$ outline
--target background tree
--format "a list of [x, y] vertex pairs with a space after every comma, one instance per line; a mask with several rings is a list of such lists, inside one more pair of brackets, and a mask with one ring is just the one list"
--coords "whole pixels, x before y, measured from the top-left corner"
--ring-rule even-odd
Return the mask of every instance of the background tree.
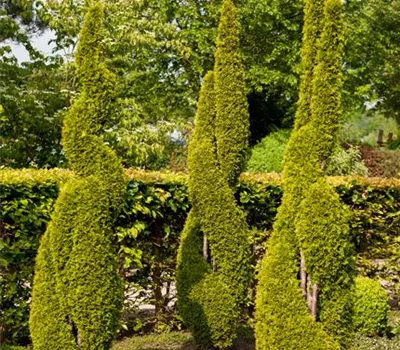
[[60, 167], [65, 166], [65, 159], [61, 145], [61, 128], [64, 109], [69, 106], [71, 92], [65, 88], [70, 86], [63, 72], [59, 67], [59, 61], [49, 62], [39, 61], [25, 64], [21, 66], [13, 59], [4, 59], [0, 60], [0, 126], [2, 131], [0, 137], [1, 145], [0, 149], [1, 167], [22, 168], [34, 167], [43, 168]]
[[[119, 102], [115, 119], [104, 137], [123, 159], [124, 165], [156, 169], [167, 166], [171, 153], [190, 136], [202, 76], [214, 66], [214, 49], [220, 5], [221, 1], [113, 0], [106, 3], [105, 54], [108, 66], [117, 76]], [[288, 2], [281, 0], [237, 0], [241, 27], [241, 49], [245, 66], [246, 92], [249, 104], [251, 137], [249, 145], [253, 145], [276, 128], [291, 126], [294, 117], [300, 70], [300, 54], [303, 2]], [[398, 71], [398, 1], [368, 0], [363, 2], [349, 1], [345, 3], [347, 41], [344, 65], [344, 118], [364, 108], [366, 102], [374, 103], [376, 111], [396, 118], [397, 109]], [[26, 47], [32, 47], [31, 58], [40, 56], [30, 43], [30, 35], [49, 27], [55, 34], [54, 43], [56, 49], [64, 50], [64, 58], [73, 57], [84, 11], [84, 0], [64, 1], [53, 0], [34, 4], [30, 1], [2, 2], [3, 42], [18, 40], [26, 42]], [[60, 124], [55, 122], [51, 133], [46, 124], [48, 119], [62, 119], [62, 112], [56, 116], [29, 108], [25, 110], [24, 117], [12, 118], [14, 110], [5, 107], [11, 114], [7, 115], [6, 129], [20, 130], [17, 123], [22, 119], [36, 119], [55, 138], [50, 142], [54, 145], [59, 144]], [[16, 72], [17, 63], [12, 63], [10, 70], [4, 66], [5, 95], [20, 102], [21, 107], [32, 91], [22, 92], [15, 90], [11, 81]], [[24, 151], [28, 154], [36, 153], [36, 149], [48, 149], [40, 143], [40, 130], [30, 126]], [[76, 78], [76, 83], [62, 85], [63, 96], [74, 96], [80, 88]], [[14, 149], [21, 141], [17, 134], [10, 132], [4, 142]], [[26, 166], [31, 163], [32, 155], [29, 159], [9, 160], [3, 166]], [[54, 165], [57, 157], [50, 153], [50, 160], [36, 162], [38, 166]], [[62, 70], [65, 82], [70, 82], [71, 71], [66, 63]], [[47, 93], [58, 92], [60, 85], [48, 86]], [[54, 111], [62, 106], [59, 100], [54, 100]], [[22, 82], [28, 73], [18, 73]], [[38, 103], [49, 104], [35, 96]], [[29, 71], [35, 76], [38, 68]], [[50, 67], [45, 69], [45, 74], [50, 74]], [[3, 52], [10, 48], [2, 47]], [[59, 166], [64, 160], [61, 156]], [[69, 97], [64, 101], [69, 104]]]
[[[153, 123], [158, 120], [187, 121], [194, 117], [201, 79], [208, 70], [212, 69], [214, 62], [214, 49], [221, 1], [192, 1], [183, 3], [178, 1], [126, 1], [109, 1], [107, 7], [109, 30], [108, 38], [110, 63], [117, 69], [127, 84], [124, 91], [133, 97], [142, 110], [141, 118]], [[281, 1], [263, 0], [265, 1], [237, 1], [242, 29], [241, 38], [248, 97], [250, 103], [251, 129], [254, 134], [251, 144], [260, 139], [275, 126], [280, 126], [283, 119], [290, 123], [297, 92], [297, 64], [300, 48], [302, 3], [287, 4]], [[57, 41], [63, 48], [64, 42], [74, 43], [82, 14], [81, 0], [67, 3], [54, 1], [45, 6], [50, 25], [58, 34]], [[64, 39], [69, 34], [69, 40]]]
[[[71, 87], [68, 83], [68, 77], [59, 68], [62, 62], [61, 57], [46, 57], [37, 50], [32, 43], [32, 37], [36, 35], [40, 36], [47, 27], [46, 23], [40, 18], [38, 8], [33, 1], [2, 1], [0, 7], [0, 120], [2, 132], [0, 137], [1, 145], [0, 150], [1, 166], [18, 168], [27, 167], [49, 167], [62, 166], [64, 160], [60, 144], [62, 117], [60, 112], [69, 105]], [[13, 54], [11, 44], [22, 46], [28, 53], [30, 57], [30, 62], [21, 63]]]
[[347, 100], [351, 99], [351, 95], [355, 96], [359, 106], [367, 101], [375, 103], [374, 109], [379, 112], [383, 112], [388, 117], [395, 118], [400, 126], [399, 112], [400, 108], [399, 103], [400, 89], [399, 85], [400, 69], [399, 59], [400, 47], [400, 34], [398, 29], [400, 25], [400, 2], [387, 0], [370, 0], [362, 2], [350, 2], [348, 6], [347, 19], [347, 27], [348, 37], [346, 53], [346, 88], [350, 96], [346, 95]]

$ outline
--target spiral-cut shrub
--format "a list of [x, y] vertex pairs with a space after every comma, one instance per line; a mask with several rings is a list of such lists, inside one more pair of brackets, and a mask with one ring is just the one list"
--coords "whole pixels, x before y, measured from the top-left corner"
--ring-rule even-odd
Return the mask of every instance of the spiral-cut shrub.
[[120, 311], [122, 304], [122, 288], [118, 277], [116, 256], [112, 243], [112, 224], [122, 204], [125, 187], [123, 169], [116, 154], [103, 143], [101, 136], [104, 126], [112, 115], [115, 97], [114, 86], [114, 78], [101, 61], [101, 53], [103, 10], [101, 4], [96, 4], [91, 7], [86, 15], [80, 36], [76, 57], [77, 72], [82, 83], [82, 92], [67, 114], [64, 122], [62, 142], [70, 165], [76, 175], [75, 179], [63, 187], [56, 202], [52, 219], [42, 239], [36, 260], [30, 319], [30, 328], [34, 349], [63, 349], [109, 349], [118, 325]]
[[215, 129], [216, 149], [219, 165], [223, 174], [231, 185], [234, 185], [240, 173], [245, 169], [249, 135], [249, 122], [248, 105], [245, 91], [244, 70], [241, 58], [240, 51], [239, 35], [240, 29], [237, 14], [237, 10], [231, 1], [225, 0], [222, 6], [216, 46], [214, 74], [215, 74], [215, 96], [216, 110]]
[[378, 281], [365, 277], [358, 276], [355, 280], [354, 303], [354, 324], [355, 328], [358, 332], [368, 336], [382, 335], [386, 330], [388, 322], [388, 315], [390, 308], [388, 301], [388, 297], [385, 291]]
[[[192, 208], [184, 230], [178, 256], [177, 279], [178, 307], [185, 323], [192, 332], [197, 342], [206, 347], [211, 346], [222, 349], [230, 347], [235, 338], [242, 307], [246, 298], [251, 277], [250, 264], [250, 233], [243, 213], [235, 200], [235, 186], [238, 177], [245, 164], [249, 121], [244, 86], [244, 74], [239, 52], [239, 48], [237, 11], [231, 1], [224, 1], [222, 8], [217, 43], [215, 74], [211, 72], [206, 75], [203, 82], [197, 111], [195, 132], [189, 147], [188, 167], [189, 171], [189, 192]], [[202, 255], [204, 235], [208, 240], [211, 259], [205, 260]]]
[[203, 233], [201, 229], [201, 216], [200, 209], [196, 203], [196, 199], [201, 195], [201, 190], [196, 187], [196, 179], [202, 180], [203, 170], [201, 166], [204, 158], [213, 159], [213, 149], [214, 145], [213, 128], [215, 113], [214, 80], [213, 73], [209, 72], [204, 78], [200, 93], [197, 110], [195, 131], [192, 139], [189, 145], [188, 156], [189, 180], [189, 194], [192, 204], [192, 208], [186, 220], [185, 226], [181, 236], [181, 243], [178, 251], [176, 276], [177, 282], [177, 304], [179, 312], [185, 324], [192, 333], [197, 342], [206, 346], [211, 345], [210, 331], [203, 308], [198, 299], [192, 297], [191, 294], [193, 287], [200, 283], [207, 273], [211, 271], [209, 263], [204, 260], [202, 255], [203, 245]]
[[301, 64], [302, 72], [300, 81], [299, 98], [295, 116], [295, 129], [297, 129], [308, 124], [311, 120], [310, 100], [312, 95], [314, 71], [317, 64], [317, 53], [318, 47], [317, 42], [323, 30], [324, 4], [325, 0], [307, 0], [305, 3], [304, 14], [303, 39], [301, 50]]
[[[284, 155], [283, 180], [284, 193], [267, 251], [262, 263], [256, 301], [256, 335], [257, 349], [294, 349], [298, 350], [347, 348], [351, 333], [351, 299], [350, 294], [354, 272], [353, 251], [350, 242], [347, 212], [324, 178], [325, 167], [335, 145], [340, 114], [340, 96], [342, 87], [341, 64], [343, 51], [342, 24], [342, 4], [340, 0], [308, 0], [305, 9], [305, 21], [303, 33], [302, 63], [303, 69], [295, 127]], [[319, 290], [317, 314], [311, 317], [306, 299], [311, 288]], [[302, 276], [302, 286], [300, 282], [298, 275]], [[307, 272], [309, 278], [303, 279]], [[333, 270], [326, 270], [331, 265]], [[327, 250], [334, 254], [326, 254]], [[303, 270], [300, 269], [302, 259]]]
[[332, 336], [344, 349], [349, 347], [352, 337], [352, 293], [355, 257], [354, 248], [350, 241], [349, 225], [350, 211], [340, 200], [338, 195], [325, 179], [321, 178], [310, 187], [302, 201], [296, 223], [296, 231], [305, 261], [306, 270], [311, 281], [318, 286], [318, 318], [326, 332]]

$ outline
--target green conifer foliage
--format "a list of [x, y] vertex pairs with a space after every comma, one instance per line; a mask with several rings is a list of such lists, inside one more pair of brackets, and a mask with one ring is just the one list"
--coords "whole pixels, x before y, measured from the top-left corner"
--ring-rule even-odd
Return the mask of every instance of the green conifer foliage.
[[302, 72], [300, 81], [299, 98], [295, 118], [295, 129], [298, 129], [308, 123], [311, 119], [310, 103], [312, 94], [313, 84], [314, 69], [317, 63], [317, 41], [321, 34], [323, 25], [323, 18], [324, 0], [308, 0], [305, 4], [304, 15], [303, 38], [301, 53], [301, 62]]
[[[202, 85], [196, 118], [196, 127], [189, 149], [188, 165], [189, 171], [189, 195], [193, 207], [186, 223], [178, 256], [177, 280], [178, 306], [185, 323], [192, 332], [197, 342], [206, 347], [226, 349], [231, 346], [235, 338], [242, 307], [246, 298], [251, 278], [250, 263], [250, 234], [244, 214], [236, 202], [234, 185], [244, 164], [247, 145], [249, 118], [244, 88], [244, 75], [239, 53], [237, 12], [232, 2], [227, 0], [223, 3], [217, 43], [216, 64], [217, 73], [208, 73], [205, 77]], [[205, 260], [202, 255], [203, 235], [208, 239], [211, 259]]]
[[194, 134], [189, 145], [188, 156], [189, 180], [189, 196], [192, 203], [192, 208], [186, 220], [185, 226], [181, 236], [181, 243], [178, 251], [177, 264], [177, 305], [185, 324], [192, 333], [198, 343], [206, 345], [211, 345], [210, 331], [204, 311], [198, 299], [191, 297], [192, 290], [211, 270], [209, 263], [204, 260], [202, 255], [203, 243], [203, 233], [201, 229], [201, 216], [200, 209], [198, 204], [202, 195], [201, 189], [196, 187], [196, 181], [202, 179], [203, 166], [206, 161], [211, 159], [211, 169], [216, 166], [213, 164], [214, 158], [214, 143], [213, 128], [215, 117], [215, 106], [214, 77], [211, 71], [204, 78], [200, 93], [196, 118], [196, 125]]
[[355, 266], [354, 248], [350, 241], [349, 225], [350, 211], [340, 200], [338, 195], [325, 179], [321, 178], [309, 188], [301, 204], [296, 223], [297, 232], [305, 259], [306, 269], [312, 282], [319, 286], [318, 298], [319, 308], [318, 318], [327, 332], [340, 344], [342, 349], [348, 348], [352, 338], [352, 290]]
[[343, 5], [341, 0], [326, 0], [324, 10], [324, 29], [320, 39], [317, 60], [318, 63], [315, 69], [312, 94], [310, 107], [312, 115], [312, 123], [313, 133], [318, 136], [313, 146], [323, 168], [332, 154], [333, 149], [337, 142], [341, 112], [341, 93], [343, 84], [342, 67], [344, 48], [344, 40]]
[[120, 309], [122, 305], [122, 287], [118, 277], [116, 256], [112, 243], [112, 224], [123, 202], [123, 195], [125, 188], [123, 169], [116, 155], [100, 139], [105, 124], [112, 114], [114, 99], [114, 78], [101, 61], [101, 53], [103, 10], [101, 4], [95, 4], [88, 10], [80, 36], [76, 59], [77, 70], [82, 82], [82, 93], [68, 112], [64, 122], [63, 135], [63, 145], [70, 165], [78, 177], [63, 187], [55, 205], [53, 216], [40, 245], [36, 261], [32, 303], [30, 317], [30, 327], [34, 349], [44, 350], [55, 349], [106, 349], [110, 348], [119, 320]]
[[[340, 345], [342, 349], [347, 349], [352, 336], [352, 301], [351, 292], [354, 275], [354, 249], [350, 243], [349, 224], [349, 210], [344, 208], [339, 198], [325, 179], [321, 178], [311, 185], [304, 194], [304, 199], [300, 207], [296, 224], [296, 231], [304, 257], [306, 270], [312, 282], [318, 285], [320, 290], [318, 294], [318, 318], [322, 323], [324, 328]], [[323, 169], [332, 153], [337, 140], [338, 129], [341, 112], [341, 100], [342, 78], [341, 69], [343, 53], [343, 35], [342, 4], [341, 0], [326, 0], [324, 10], [324, 29], [320, 40], [313, 84], [313, 92], [311, 100], [311, 109], [312, 119], [310, 125], [311, 132], [317, 136], [312, 145], [312, 152], [317, 156], [317, 163]]]
[[[353, 251], [349, 242], [348, 214], [324, 178], [324, 167], [335, 143], [340, 113], [340, 98], [342, 83], [340, 70], [343, 50], [342, 27], [342, 5], [340, 0], [328, 0], [322, 1], [308, 0], [305, 10], [305, 18], [302, 55], [303, 72], [295, 128], [289, 141], [284, 158], [283, 181], [284, 193], [267, 251], [262, 263], [256, 303], [256, 335], [257, 349], [346, 349], [351, 335], [351, 300], [350, 293], [354, 271]], [[319, 286], [318, 305], [316, 319], [310, 316], [305, 297], [300, 286], [300, 250], [304, 256], [305, 269], [312, 284]]]
[[216, 110], [215, 132], [217, 143], [217, 149], [219, 162], [223, 173], [232, 185], [234, 184], [238, 176], [245, 169], [246, 154], [249, 136], [249, 117], [247, 100], [245, 90], [244, 71], [240, 52], [239, 33], [240, 29], [237, 14], [237, 9], [231, 1], [224, 1], [222, 5], [221, 14], [218, 31], [214, 70], [215, 74]]
[[308, 124], [311, 118], [310, 104], [312, 88], [312, 80], [316, 63], [317, 43], [317, 38], [320, 32], [321, 14], [323, 10], [323, 0], [310, 0], [306, 3], [303, 36], [302, 61], [303, 72], [301, 82], [295, 128], [288, 143], [283, 162], [283, 184], [284, 192], [272, 235], [269, 241], [267, 251], [262, 261], [256, 300], [256, 341], [257, 349], [334, 349], [338, 348], [331, 337], [327, 336], [320, 325], [315, 323], [310, 314], [298, 281], [300, 249], [295, 232], [295, 221], [304, 193], [316, 177], [321, 176], [321, 171], [317, 163], [317, 155], [311, 151], [314, 136]]
[[321, 169], [317, 166], [316, 155], [309, 152], [309, 141], [312, 135], [310, 126], [305, 126], [294, 132], [290, 141], [299, 147], [293, 147], [290, 156], [294, 161], [285, 165], [286, 172], [297, 173], [298, 178], [290, 177], [284, 177], [284, 193], [272, 234], [269, 240], [267, 250], [262, 262], [257, 289], [255, 318], [256, 322], [256, 347], [260, 350], [276, 350], [280, 349], [297, 350], [328, 350], [340, 348], [333, 338], [324, 331], [321, 323], [316, 322], [311, 316], [298, 279], [300, 262], [300, 254], [299, 243], [296, 233], [295, 219], [298, 213], [304, 193], [316, 177], [321, 176]]

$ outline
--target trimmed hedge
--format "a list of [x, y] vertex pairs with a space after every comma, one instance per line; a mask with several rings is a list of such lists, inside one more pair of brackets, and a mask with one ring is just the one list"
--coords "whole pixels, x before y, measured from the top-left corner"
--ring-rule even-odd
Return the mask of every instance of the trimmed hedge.
[[[0, 170], [1, 193], [0, 258], [0, 317], [2, 321], [2, 337], [15, 345], [29, 343], [28, 314], [34, 261], [39, 241], [45, 230], [61, 185], [75, 177], [70, 170]], [[181, 231], [190, 208], [187, 191], [187, 175], [180, 173], [147, 172], [129, 169], [124, 171], [128, 182], [123, 209], [115, 225], [115, 239], [119, 244], [120, 270], [127, 285], [133, 283], [153, 292], [149, 299], [155, 300], [154, 290], [174, 281], [175, 264]], [[328, 179], [342, 199], [352, 211], [351, 234], [358, 253], [358, 269], [362, 275], [375, 276], [390, 281], [390, 292], [398, 294], [400, 270], [398, 252], [400, 248], [400, 180], [392, 179], [349, 177], [334, 177]], [[255, 267], [263, 254], [282, 195], [280, 176], [276, 174], [242, 174], [235, 197], [247, 214], [247, 221], [253, 232], [253, 259]], [[153, 279], [160, 268], [163, 272], [156, 283]], [[138, 269], [136, 274], [132, 274], [132, 269]], [[158, 300], [162, 306], [166, 300]], [[163, 308], [160, 312], [172, 312]]]

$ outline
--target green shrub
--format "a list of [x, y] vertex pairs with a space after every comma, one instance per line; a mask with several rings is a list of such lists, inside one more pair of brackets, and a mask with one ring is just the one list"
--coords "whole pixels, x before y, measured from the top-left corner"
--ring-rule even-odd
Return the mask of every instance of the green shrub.
[[393, 338], [383, 337], [370, 337], [364, 336], [358, 333], [353, 340], [353, 345], [351, 350], [398, 350], [400, 347], [400, 337], [397, 336]]
[[[250, 172], [281, 172], [283, 168], [282, 163], [284, 154], [290, 135], [290, 130], [283, 129], [272, 133], [266, 137], [253, 147], [250, 159], [249, 160], [247, 170]], [[368, 176], [368, 169], [361, 158], [361, 153], [359, 148], [352, 146], [346, 150], [338, 145], [334, 150], [332, 157], [329, 160], [326, 172], [329, 176], [343, 176], [347, 175], [360, 176]]]
[[312, 0], [305, 2], [304, 14], [303, 39], [301, 49], [301, 74], [299, 90], [299, 97], [295, 117], [295, 124], [294, 129], [297, 130], [303, 126], [307, 125], [311, 119], [310, 103], [312, 95], [314, 70], [316, 66], [317, 62], [318, 39], [321, 35], [323, 28], [323, 0]]
[[361, 158], [361, 153], [359, 148], [352, 146], [346, 150], [338, 146], [335, 150], [332, 156], [329, 160], [328, 166], [326, 171], [328, 175], [333, 176], [353, 175], [356, 176], [368, 176], [368, 169]]
[[29, 323], [33, 345], [36, 350], [61, 349], [108, 349], [115, 335], [119, 322], [120, 310], [122, 306], [122, 287], [118, 276], [116, 254], [113, 245], [113, 227], [115, 219], [122, 207], [125, 183], [122, 165], [114, 152], [105, 145], [100, 136], [107, 121], [113, 115], [115, 79], [101, 61], [103, 14], [102, 6], [98, 2], [89, 8], [80, 34], [76, 57], [77, 71], [82, 82], [82, 93], [65, 116], [62, 142], [70, 165], [76, 176], [62, 188], [56, 202], [52, 218], [41, 241], [36, 258]]
[[[187, 175], [131, 170], [125, 170], [128, 181], [125, 197], [125, 205], [114, 226], [114, 238], [119, 244], [120, 273], [123, 278], [127, 291], [132, 291], [132, 285], [149, 291], [144, 303], [166, 304], [169, 296], [165, 295], [161, 300], [155, 291], [174, 283], [176, 256], [182, 231], [189, 209]], [[0, 262], [0, 316], [4, 341], [15, 344], [26, 344], [29, 340], [28, 317], [30, 302], [34, 260], [39, 242], [52, 213], [60, 184], [73, 179], [74, 175], [69, 170], [0, 170], [1, 233], [0, 238], [1, 251]], [[328, 179], [342, 199], [352, 210], [351, 231], [359, 257], [357, 263], [360, 273], [389, 281], [390, 285], [388, 289], [394, 296], [399, 294], [398, 276], [400, 272], [396, 257], [400, 244], [396, 239], [398, 235], [400, 203], [400, 181], [395, 179], [383, 179], [340, 177]], [[254, 230], [254, 265], [263, 257], [265, 242], [268, 238], [281, 201], [282, 191], [279, 176], [275, 174], [243, 174], [236, 191], [236, 196], [242, 209], [246, 212], [247, 222]], [[160, 309], [159, 319], [176, 322], [174, 307]], [[156, 267], [162, 269], [161, 279], [156, 282], [153, 278]], [[377, 259], [385, 263], [377, 265], [373, 263]], [[127, 299], [124, 304], [130, 306]]]
[[202, 162], [207, 161], [210, 153], [213, 154], [212, 144], [215, 113], [214, 76], [210, 71], [205, 77], [201, 88], [200, 95], [196, 117], [196, 128], [188, 150], [189, 184], [189, 191], [190, 197], [193, 207], [188, 215], [182, 235], [181, 242], [178, 252], [177, 263], [177, 295], [178, 299], [177, 303], [179, 311], [185, 324], [192, 333], [197, 342], [206, 346], [212, 346], [211, 335], [211, 331], [207, 321], [206, 311], [200, 300], [192, 293], [193, 289], [200, 283], [211, 270], [210, 266], [204, 259], [201, 253], [203, 248], [203, 239], [204, 233], [202, 229], [200, 204], [202, 195], [202, 188], [197, 186], [197, 182], [203, 180], [202, 173], [203, 173]]
[[384, 333], [387, 327], [388, 321], [388, 313], [390, 308], [388, 302], [388, 297], [385, 291], [382, 287], [379, 282], [369, 278], [358, 276], [355, 281], [354, 304], [354, 326], [359, 333], [369, 336], [380, 335]]
[[256, 308], [255, 318], [256, 324], [255, 332], [257, 349], [286, 349], [290, 350], [305, 349], [332, 349], [339, 350], [333, 339], [323, 331], [320, 323], [316, 323], [309, 313], [297, 278], [298, 269], [298, 255], [289, 236], [285, 234], [281, 229], [279, 237], [274, 233], [268, 241], [267, 252], [262, 261], [261, 270], [257, 287]]
[[247, 170], [251, 172], [275, 172], [280, 173], [282, 170], [282, 164], [283, 156], [285, 148], [290, 136], [290, 130], [283, 129], [272, 133], [261, 140], [258, 144], [253, 147], [250, 159], [249, 158]]
[[216, 114], [214, 126], [215, 126], [215, 136], [217, 157], [223, 176], [227, 179], [230, 184], [235, 184], [240, 174], [246, 167], [248, 142], [250, 135], [249, 128], [250, 124], [249, 119], [248, 104], [245, 89], [245, 74], [240, 49], [240, 26], [236, 7], [231, 0], [224, 0], [222, 7], [216, 42], [216, 47], [214, 71], [215, 79], [215, 98]]

